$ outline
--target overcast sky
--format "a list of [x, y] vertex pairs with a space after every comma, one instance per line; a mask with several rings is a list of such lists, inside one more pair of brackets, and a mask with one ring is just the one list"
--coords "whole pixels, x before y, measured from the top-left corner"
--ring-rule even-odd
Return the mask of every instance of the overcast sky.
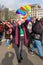
[[40, 4], [43, 8], [43, 0], [0, 0], [0, 4], [5, 6], [6, 7], [17, 10], [19, 7], [24, 5], [31, 4]]

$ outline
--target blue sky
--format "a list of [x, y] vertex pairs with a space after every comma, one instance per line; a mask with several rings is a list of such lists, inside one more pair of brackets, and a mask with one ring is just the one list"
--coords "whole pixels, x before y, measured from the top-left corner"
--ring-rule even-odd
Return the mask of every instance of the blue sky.
[[17, 10], [19, 7], [24, 5], [31, 4], [40, 4], [43, 8], [43, 0], [0, 0], [0, 4], [5, 6], [6, 7]]

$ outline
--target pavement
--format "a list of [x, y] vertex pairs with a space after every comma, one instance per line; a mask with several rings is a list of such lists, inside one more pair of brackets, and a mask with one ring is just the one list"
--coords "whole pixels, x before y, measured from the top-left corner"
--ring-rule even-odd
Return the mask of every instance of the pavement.
[[[17, 58], [16, 54], [17, 56], [17, 52], [18, 48], [15, 46], [13, 46], [15, 47], [9, 50], [8, 49], [5, 44], [5, 39], [2, 39], [2, 43], [0, 45], [0, 65], [43, 65], [43, 60], [41, 59], [40, 58], [36, 53], [37, 53], [37, 49], [34, 51], [36, 52], [33, 57], [28, 51], [27, 47], [23, 46], [23, 59], [21, 63], [18, 63]], [[43, 45], [42, 48], [43, 50]]]

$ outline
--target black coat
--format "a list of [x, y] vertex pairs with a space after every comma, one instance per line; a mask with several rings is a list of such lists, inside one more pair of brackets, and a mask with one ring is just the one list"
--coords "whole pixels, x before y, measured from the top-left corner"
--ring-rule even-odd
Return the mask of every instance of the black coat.
[[32, 30], [35, 34], [40, 34], [41, 36], [42, 32], [41, 22], [37, 22], [33, 25]]
[[37, 39], [42, 40], [42, 37], [43, 29], [41, 25], [41, 24], [40, 20], [39, 22], [37, 22], [33, 25], [32, 30], [32, 31], [34, 34], [34, 38]]

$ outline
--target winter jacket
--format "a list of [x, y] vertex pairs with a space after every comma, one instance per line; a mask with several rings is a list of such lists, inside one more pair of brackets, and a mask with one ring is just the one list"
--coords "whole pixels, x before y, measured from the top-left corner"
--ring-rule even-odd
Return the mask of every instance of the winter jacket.
[[[19, 45], [20, 41], [20, 28], [17, 24], [15, 32], [15, 44], [18, 45]], [[24, 44], [26, 45], [28, 42], [26, 34], [26, 30], [23, 24], [21, 26], [24, 32]]]
[[32, 30], [34, 34], [34, 38], [37, 39], [41, 39], [42, 34], [42, 30], [41, 23], [40, 21], [38, 22], [37, 22], [33, 25]]

